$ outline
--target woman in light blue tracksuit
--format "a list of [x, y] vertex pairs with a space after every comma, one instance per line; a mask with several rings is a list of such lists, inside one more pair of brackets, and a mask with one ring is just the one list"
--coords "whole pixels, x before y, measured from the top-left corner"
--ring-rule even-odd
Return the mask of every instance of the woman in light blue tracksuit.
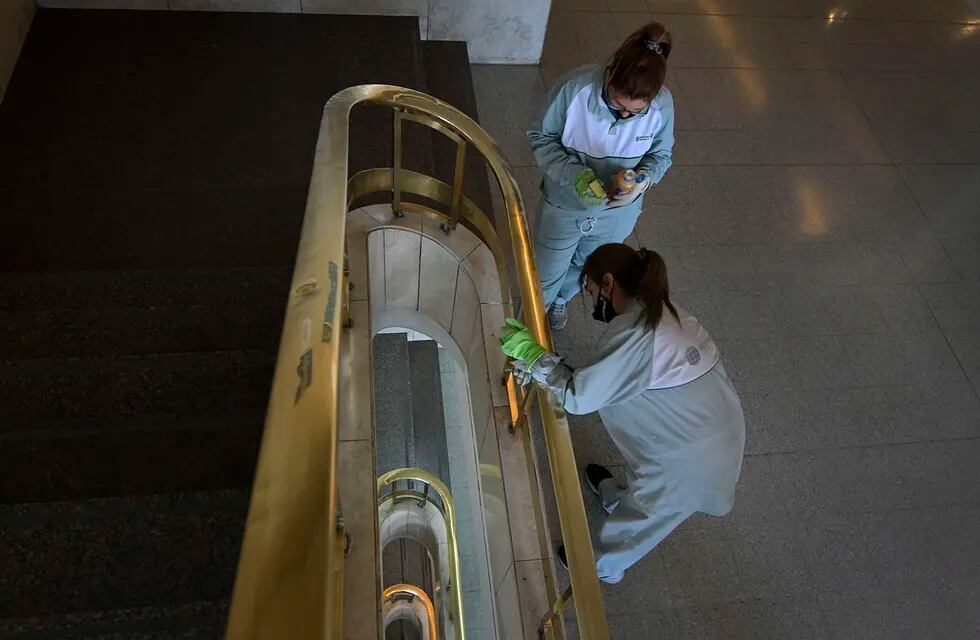
[[[621, 244], [601, 246], [585, 260], [581, 283], [594, 300], [594, 318], [609, 324], [592, 355], [578, 367], [569, 366], [560, 355], [546, 350], [513, 318], [501, 332], [503, 353], [513, 358], [514, 378], [522, 385], [534, 379], [555, 394], [568, 414], [597, 413], [623, 458], [624, 476], [617, 479], [605, 466], [587, 463], [584, 470], [586, 485], [599, 496], [606, 514], [594, 539], [598, 577], [606, 583], [618, 583], [627, 571], [695, 512], [725, 516], [732, 508], [744, 450], [745, 422], [739, 397], [722, 363], [719, 350], [698, 319], [670, 301], [666, 266], [658, 253]], [[558, 548], [558, 559], [567, 566], [563, 548]]]
[[[541, 186], [543, 205], [533, 229], [535, 254], [551, 328], [559, 331], [568, 322], [564, 304], [579, 292], [579, 276], [586, 257], [601, 244], [623, 241], [632, 231], [642, 207], [643, 191], [660, 181], [670, 166], [673, 141], [673, 98], [663, 82], [672, 39], [661, 24], [650, 23], [630, 36], [618, 49], [607, 67], [587, 66], [575, 70], [550, 89], [544, 110], [526, 133], [538, 166], [544, 174]], [[597, 194], [610, 190], [613, 176], [625, 169], [637, 170], [636, 187], [629, 195], [614, 200]]]

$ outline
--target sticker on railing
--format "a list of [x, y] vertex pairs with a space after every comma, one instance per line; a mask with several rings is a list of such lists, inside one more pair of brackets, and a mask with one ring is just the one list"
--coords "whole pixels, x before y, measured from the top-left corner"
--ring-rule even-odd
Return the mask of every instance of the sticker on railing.
[[316, 292], [318, 288], [318, 284], [315, 278], [310, 278], [297, 286], [295, 290], [296, 295], [302, 296], [306, 296]]
[[332, 341], [333, 327], [331, 320], [335, 314], [338, 285], [338, 268], [337, 264], [333, 262], [329, 262], [328, 267], [328, 274], [330, 282], [327, 303], [323, 321], [323, 327], [322, 342], [328, 342]]
[[302, 394], [311, 384], [312, 380], [313, 358], [313, 353], [312, 348], [308, 348], [301, 356], [296, 369], [299, 379], [294, 400], [294, 405], [299, 401]]

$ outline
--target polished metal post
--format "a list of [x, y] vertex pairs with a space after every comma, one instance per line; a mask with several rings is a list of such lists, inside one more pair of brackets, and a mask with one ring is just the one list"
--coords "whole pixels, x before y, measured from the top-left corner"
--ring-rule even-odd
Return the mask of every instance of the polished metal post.
[[566, 604], [572, 595], [572, 587], [570, 584], [561, 595], [552, 604], [549, 610], [543, 617], [539, 626], [538, 633], [540, 639], [550, 637], [549, 631], [553, 630], [553, 620], [560, 616]]
[[392, 187], [393, 197], [391, 206], [393, 214], [397, 217], [403, 217], [401, 198], [402, 143], [404, 113], [403, 109], [395, 108], [393, 118], [393, 154]]
[[466, 143], [461, 140], [457, 143], [456, 149], [455, 164], [453, 182], [452, 203], [450, 213], [449, 230], [455, 230], [459, 220], [465, 163], [465, 157]]

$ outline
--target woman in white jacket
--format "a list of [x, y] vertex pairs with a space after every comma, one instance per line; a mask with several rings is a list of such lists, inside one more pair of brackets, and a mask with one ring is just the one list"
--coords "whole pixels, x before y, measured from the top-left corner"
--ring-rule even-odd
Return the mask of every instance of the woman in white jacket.
[[[717, 347], [696, 318], [670, 302], [666, 267], [659, 253], [622, 244], [604, 244], [586, 259], [580, 284], [593, 297], [595, 319], [610, 323], [588, 363], [575, 369], [536, 343], [519, 323], [512, 320], [501, 341], [504, 352], [515, 359], [514, 370], [522, 383], [532, 379], [549, 387], [570, 414], [599, 413], [603, 424], [624, 458], [625, 476], [622, 481], [598, 464], [588, 464], [585, 469], [586, 484], [599, 496], [608, 515], [599, 530], [595, 547], [599, 577], [607, 584], [621, 581], [624, 571], [638, 561], [696, 511], [721, 516], [731, 511], [744, 448], [745, 426], [739, 398], [720, 360]], [[557, 553], [564, 564], [564, 548]]]

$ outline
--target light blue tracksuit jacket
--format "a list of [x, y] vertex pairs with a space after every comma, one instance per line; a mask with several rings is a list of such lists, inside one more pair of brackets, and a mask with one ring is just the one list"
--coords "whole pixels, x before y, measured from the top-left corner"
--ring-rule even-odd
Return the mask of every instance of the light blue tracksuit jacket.
[[626, 168], [648, 168], [654, 184], [660, 181], [670, 166], [673, 143], [673, 98], [665, 86], [646, 111], [635, 116], [618, 119], [613, 115], [602, 96], [604, 68], [592, 65], [576, 69], [561, 80], [549, 92], [544, 109], [527, 131], [527, 138], [543, 176], [541, 187], [543, 206], [533, 228], [536, 257], [546, 305], [569, 300], [579, 292], [578, 278], [585, 259], [596, 247], [609, 242], [621, 242], [631, 233], [642, 208], [642, 197], [627, 206], [610, 208], [605, 204], [591, 207], [581, 202], [573, 184], [582, 170], [590, 169], [607, 185], [615, 174]]
[[[606, 430], [624, 458], [624, 480], [610, 478], [599, 483], [600, 500], [609, 517], [604, 519], [594, 540], [599, 578], [613, 583], [696, 511], [722, 516], [731, 510], [742, 463], [745, 438], [745, 420], [739, 397], [719, 358], [717, 348], [696, 318], [678, 306], [679, 324], [666, 308], [660, 323], [676, 323], [681, 329], [671, 332], [649, 329], [645, 324], [643, 306], [634, 300], [621, 314], [612, 319], [592, 355], [584, 365], [574, 369], [563, 362], [548, 374], [546, 383], [570, 414], [598, 413]], [[667, 358], [674, 363], [671, 375], [683, 383], [665, 387], [650, 388], [659, 354], [683, 354], [684, 358]]]

